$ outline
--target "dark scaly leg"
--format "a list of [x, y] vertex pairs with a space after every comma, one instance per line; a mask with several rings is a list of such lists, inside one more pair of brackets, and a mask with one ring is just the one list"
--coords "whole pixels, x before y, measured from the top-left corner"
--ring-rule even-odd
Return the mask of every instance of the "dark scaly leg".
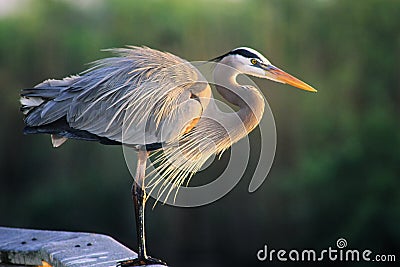
[[132, 197], [134, 204], [135, 215], [137, 232], [138, 250], [138, 258], [119, 262], [117, 266], [126, 267], [134, 266], [153, 265], [166, 265], [166, 263], [158, 259], [153, 258], [148, 256], [146, 251], [145, 228], [145, 222], [144, 220], [145, 212], [146, 194], [144, 190], [144, 180], [145, 176], [146, 164], [148, 156], [148, 152], [144, 150], [139, 150], [138, 155], [138, 161], [135, 180], [132, 186]]

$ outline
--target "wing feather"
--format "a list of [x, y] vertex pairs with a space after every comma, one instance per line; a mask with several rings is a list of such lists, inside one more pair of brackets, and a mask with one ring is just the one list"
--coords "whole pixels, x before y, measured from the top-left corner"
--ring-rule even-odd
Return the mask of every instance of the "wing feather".
[[[178, 129], [184, 127], [184, 123], [199, 117], [206, 104], [192, 99], [191, 95], [209, 89], [208, 84], [204, 80], [198, 70], [188, 62], [172, 54], [155, 50], [145, 47], [133, 47], [109, 49], [115, 56], [94, 62], [92, 67], [78, 76], [62, 80], [49, 80], [35, 87], [31, 93], [38, 97], [52, 95], [47, 99], [28, 113], [25, 119], [27, 126], [39, 126], [51, 123], [65, 117], [69, 126], [75, 129], [87, 131], [98, 136], [129, 144], [146, 144], [146, 142], [165, 142], [179, 137], [181, 133]], [[158, 128], [163, 127], [162, 131]]]

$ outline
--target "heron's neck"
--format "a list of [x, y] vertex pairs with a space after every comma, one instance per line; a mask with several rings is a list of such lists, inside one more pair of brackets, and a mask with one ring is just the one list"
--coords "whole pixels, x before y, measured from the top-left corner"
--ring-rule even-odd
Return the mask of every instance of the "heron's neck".
[[259, 123], [263, 114], [265, 105], [263, 96], [261, 94], [255, 87], [249, 86], [243, 86], [237, 83], [237, 75], [240, 74], [237, 70], [218, 63], [214, 71], [214, 80], [216, 88], [223, 98], [232, 104], [240, 108], [237, 114], [242, 121], [248, 133], [254, 129]]

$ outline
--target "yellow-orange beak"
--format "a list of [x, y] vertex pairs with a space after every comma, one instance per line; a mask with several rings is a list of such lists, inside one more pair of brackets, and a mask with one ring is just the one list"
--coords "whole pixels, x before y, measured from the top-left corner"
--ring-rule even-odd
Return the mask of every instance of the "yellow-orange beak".
[[279, 82], [288, 84], [297, 88], [308, 91], [313, 92], [317, 92], [317, 90], [300, 80], [291, 75], [276, 67], [272, 65], [264, 65], [263, 68], [266, 72], [266, 78]]

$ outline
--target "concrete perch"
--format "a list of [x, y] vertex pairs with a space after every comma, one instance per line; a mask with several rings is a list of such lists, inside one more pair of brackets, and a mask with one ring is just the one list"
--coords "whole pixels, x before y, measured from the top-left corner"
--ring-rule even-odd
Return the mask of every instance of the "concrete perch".
[[120, 261], [137, 257], [137, 253], [132, 251], [109, 236], [98, 234], [70, 232], [36, 230], [0, 227], [0, 266], [24, 266], [81, 267], [86, 266], [107, 267], [116, 266]]

